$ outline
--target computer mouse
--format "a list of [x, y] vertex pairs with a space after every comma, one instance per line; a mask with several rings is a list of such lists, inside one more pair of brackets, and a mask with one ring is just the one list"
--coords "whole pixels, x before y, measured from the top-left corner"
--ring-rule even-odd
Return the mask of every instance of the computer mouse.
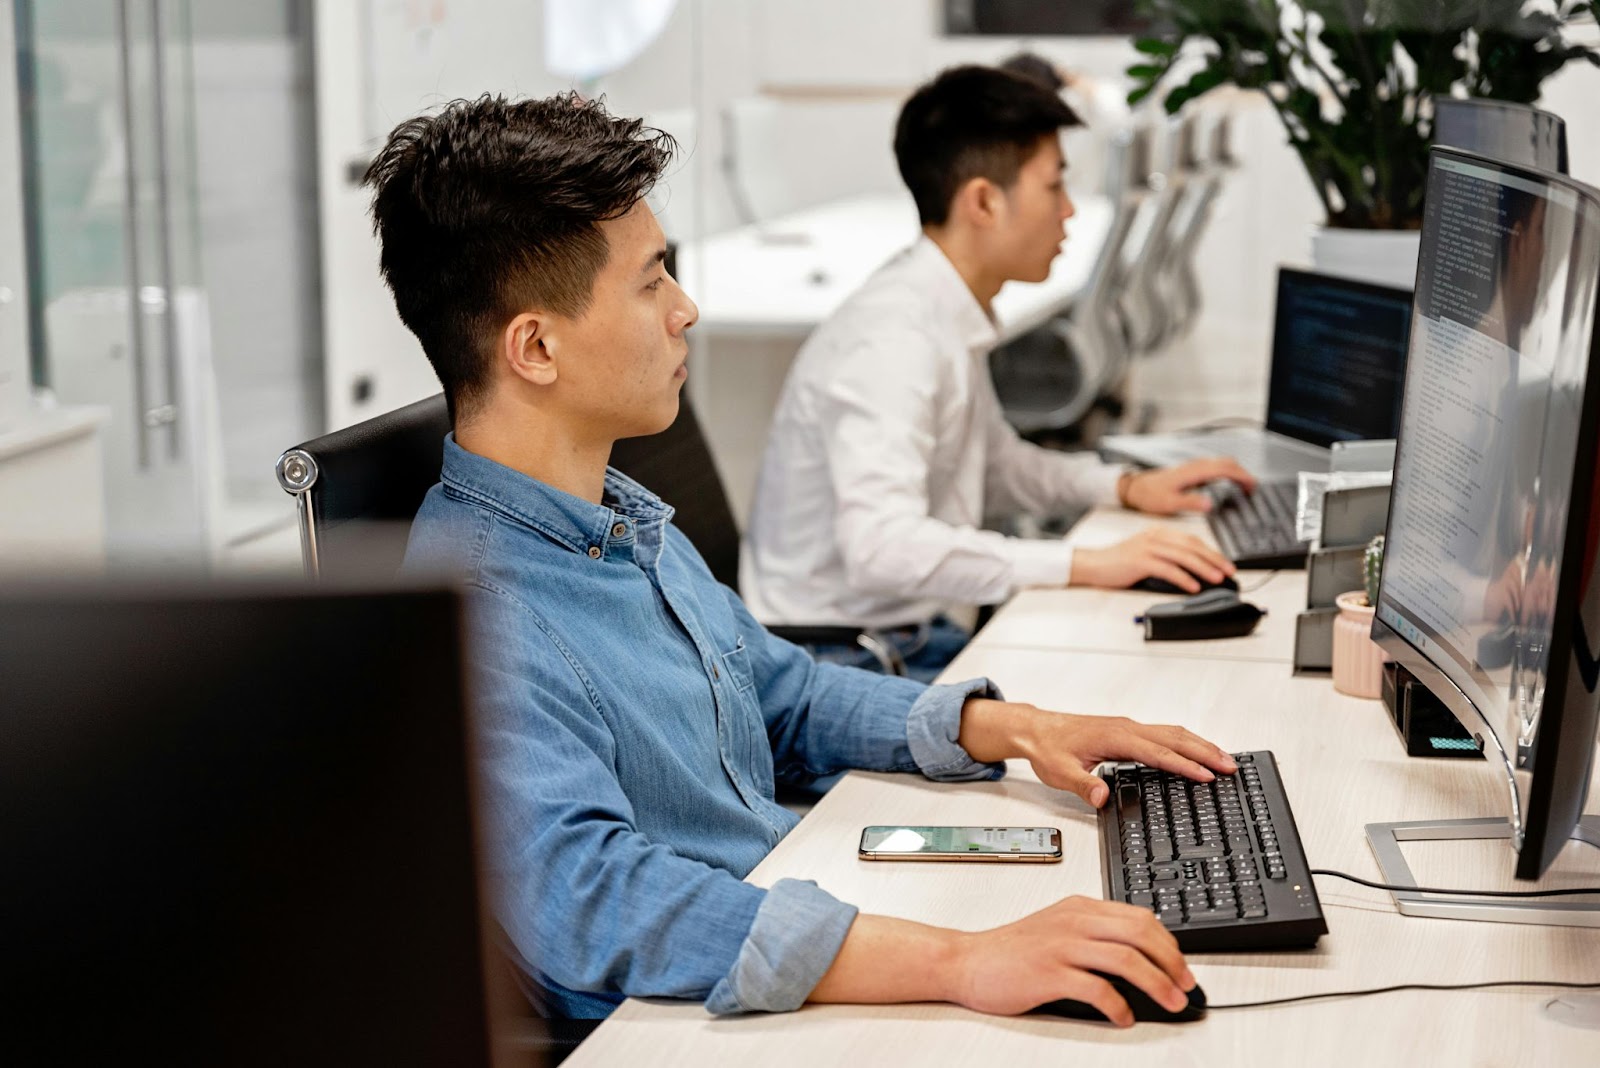
[[[1141, 989], [1122, 977], [1095, 972], [1107, 979], [1128, 1004], [1136, 1022], [1184, 1023], [1200, 1020], [1206, 1015], [1206, 995], [1198, 983], [1187, 993], [1188, 1003], [1185, 1008], [1175, 1013], [1164, 1008]], [[1108, 1022], [1108, 1018], [1092, 1005], [1079, 1001], [1063, 999], [1045, 1003], [1031, 1010], [1032, 1014], [1052, 1015], [1066, 1018]]]
[[[1159, 594], [1177, 594], [1188, 595], [1189, 591], [1184, 590], [1167, 580], [1155, 577], [1148, 577], [1133, 584], [1129, 589]], [[1193, 576], [1200, 585], [1200, 593], [1217, 588], [1235, 591], [1239, 589], [1237, 581], [1232, 576], [1224, 576], [1220, 582], [1211, 583], [1197, 575]]]
[[1266, 613], [1253, 604], [1241, 600], [1237, 591], [1215, 588], [1182, 599], [1149, 606], [1137, 621], [1145, 625], [1145, 640], [1205, 640], [1249, 635]]

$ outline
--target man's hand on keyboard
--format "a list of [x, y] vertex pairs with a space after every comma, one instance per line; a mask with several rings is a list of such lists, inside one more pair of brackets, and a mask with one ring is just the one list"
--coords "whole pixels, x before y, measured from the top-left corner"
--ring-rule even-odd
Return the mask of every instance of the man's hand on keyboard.
[[1246, 493], [1254, 492], [1257, 480], [1233, 459], [1224, 456], [1190, 461], [1176, 466], [1126, 475], [1118, 482], [1118, 498], [1125, 507], [1156, 515], [1171, 515], [1186, 511], [1207, 512], [1212, 508], [1212, 498], [1198, 489], [1207, 483], [1219, 480], [1228, 480], [1238, 484]]
[[1236, 571], [1235, 565], [1210, 545], [1193, 535], [1161, 526], [1153, 526], [1119, 543], [1103, 549], [1079, 548], [1073, 552], [1069, 585], [1121, 589], [1147, 578], [1163, 579], [1190, 593], [1200, 592], [1201, 586], [1195, 575], [1213, 584]]
[[1088, 716], [1044, 711], [1031, 705], [971, 697], [963, 707], [959, 743], [974, 759], [987, 762], [1016, 758], [1028, 759], [1042, 783], [1073, 792], [1097, 808], [1107, 800], [1108, 788], [1092, 770], [1105, 760], [1131, 760], [1201, 781], [1210, 781], [1216, 772], [1231, 774], [1237, 768], [1230, 754], [1182, 727], [1141, 724], [1123, 717]]

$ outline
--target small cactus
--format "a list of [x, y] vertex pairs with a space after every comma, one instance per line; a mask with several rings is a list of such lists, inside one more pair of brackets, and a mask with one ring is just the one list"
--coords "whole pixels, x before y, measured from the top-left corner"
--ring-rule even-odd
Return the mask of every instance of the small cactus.
[[1368, 606], [1375, 606], [1378, 596], [1385, 542], [1385, 535], [1379, 534], [1368, 543], [1364, 553], [1363, 567], [1365, 591]]

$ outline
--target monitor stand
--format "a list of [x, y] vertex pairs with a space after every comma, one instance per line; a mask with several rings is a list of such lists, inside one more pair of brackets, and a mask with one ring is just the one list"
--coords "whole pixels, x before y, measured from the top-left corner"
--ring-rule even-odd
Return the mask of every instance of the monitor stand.
[[[1553, 898], [1510, 899], [1438, 894], [1406, 890], [1390, 891], [1401, 915], [1545, 925], [1600, 927], [1600, 902]], [[1399, 886], [1418, 886], [1400, 849], [1401, 843], [1417, 841], [1503, 839], [1511, 838], [1511, 823], [1503, 817], [1368, 824], [1365, 831], [1383, 876], [1383, 882]], [[1600, 815], [1583, 815], [1571, 838], [1600, 848]]]

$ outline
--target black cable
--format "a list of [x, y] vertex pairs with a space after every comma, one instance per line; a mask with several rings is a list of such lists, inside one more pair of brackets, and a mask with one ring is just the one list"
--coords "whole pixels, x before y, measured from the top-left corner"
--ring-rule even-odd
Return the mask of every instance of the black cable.
[[1338, 998], [1353, 998], [1409, 990], [1458, 991], [1505, 987], [1531, 987], [1588, 990], [1600, 990], [1600, 982], [1571, 982], [1547, 980], [1498, 980], [1475, 983], [1449, 984], [1408, 983], [1376, 988], [1325, 992], [1252, 1002], [1225, 1004], [1207, 1004], [1207, 1011], [1217, 1011], [1275, 1006], [1299, 1002]]
[[1255, 592], [1259, 590], [1281, 574], [1281, 570], [1273, 570], [1253, 584], [1247, 587], [1243, 586], [1239, 588], [1238, 592], [1242, 594], [1246, 594]]
[[1330, 869], [1311, 869], [1309, 874], [1330, 876], [1376, 889], [1392, 891], [1439, 894], [1470, 897], [1501, 897], [1524, 898], [1568, 896], [1600, 895], [1600, 887], [1580, 887], [1576, 888], [1520, 891], [1516, 890], [1480, 890], [1444, 889], [1429, 887], [1381, 883]]

